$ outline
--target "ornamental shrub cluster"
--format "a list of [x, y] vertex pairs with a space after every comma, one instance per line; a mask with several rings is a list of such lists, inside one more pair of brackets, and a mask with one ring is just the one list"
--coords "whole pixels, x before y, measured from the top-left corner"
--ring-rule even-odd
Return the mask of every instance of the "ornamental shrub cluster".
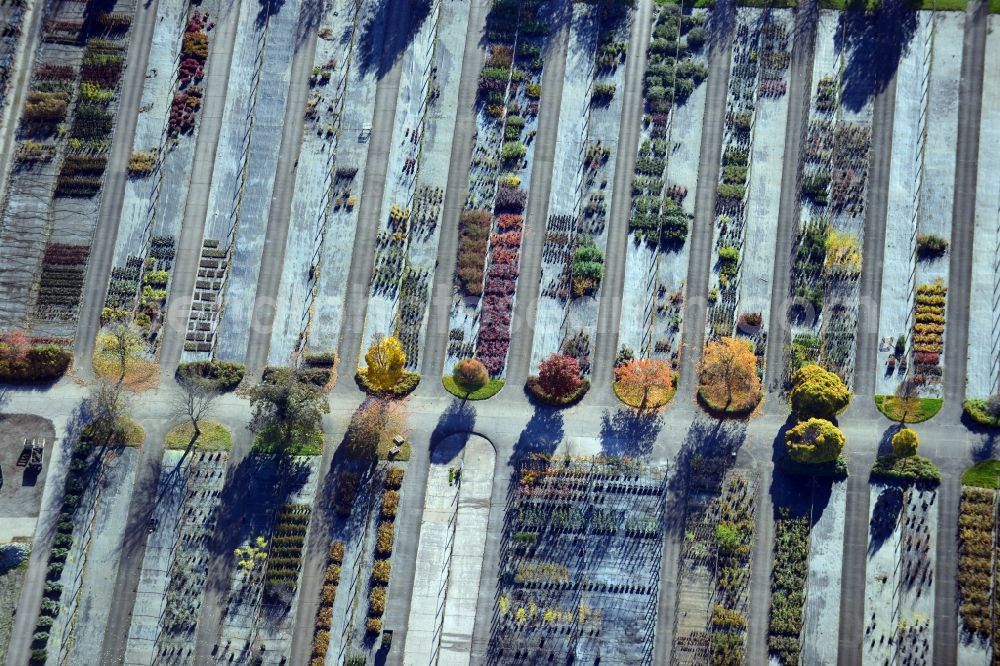
[[789, 395], [793, 413], [800, 421], [786, 432], [786, 444], [789, 456], [796, 462], [815, 464], [835, 462], [840, 455], [846, 440], [841, 430], [830, 421], [849, 404], [851, 395], [839, 376], [814, 364], [808, 364], [796, 371], [792, 377], [793, 387]]
[[55, 344], [33, 344], [27, 336], [17, 330], [0, 337], [0, 381], [9, 382], [39, 382], [54, 381], [60, 378], [69, 367], [73, 356], [70, 352]]

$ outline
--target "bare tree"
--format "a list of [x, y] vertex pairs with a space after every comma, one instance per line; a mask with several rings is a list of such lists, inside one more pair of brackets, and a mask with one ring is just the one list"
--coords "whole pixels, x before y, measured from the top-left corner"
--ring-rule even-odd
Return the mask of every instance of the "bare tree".
[[122, 383], [128, 371], [130, 363], [144, 351], [145, 343], [142, 337], [134, 327], [124, 322], [119, 322], [110, 327], [107, 332], [101, 335], [98, 340], [100, 352], [117, 366], [118, 376], [118, 383]]
[[186, 378], [178, 382], [178, 387], [172, 396], [172, 411], [174, 415], [189, 420], [193, 430], [191, 442], [192, 446], [201, 433], [199, 422], [211, 414], [215, 402], [221, 394], [217, 387], [211, 382], [196, 379]]

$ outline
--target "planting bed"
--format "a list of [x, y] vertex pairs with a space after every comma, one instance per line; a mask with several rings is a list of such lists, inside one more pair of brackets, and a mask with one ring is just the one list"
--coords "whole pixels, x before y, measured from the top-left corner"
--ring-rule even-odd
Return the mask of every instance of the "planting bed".
[[384, 191], [363, 337], [361, 341], [362, 353], [381, 336], [394, 335], [403, 343], [407, 370], [418, 370], [427, 322], [431, 284], [436, 263], [440, 220], [447, 182], [453, 135], [458, 109], [458, 91], [470, 11], [469, 3], [459, 0], [437, 0], [420, 26], [403, 57], [403, 81], [400, 86], [389, 159], [389, 171]]
[[468, 198], [459, 223], [459, 241], [455, 280], [456, 288], [450, 315], [448, 351], [443, 372], [449, 375], [458, 359], [474, 356], [483, 362], [494, 379], [505, 375], [520, 255], [528, 184], [531, 180], [542, 75], [548, 28], [546, 19], [550, 14], [569, 11], [565, 0], [527, 0], [520, 2], [505, 0], [494, 5], [487, 17], [485, 41], [487, 61], [480, 75], [476, 113], [477, 131], [471, 161]]
[[[619, 337], [621, 346], [644, 358], [653, 357], [677, 363], [680, 350], [682, 315], [688, 266], [689, 245], [686, 241], [693, 216], [700, 157], [702, 126], [706, 103], [707, 49], [703, 45], [711, 28], [707, 12], [700, 9], [682, 16], [676, 4], [659, 7], [649, 47], [644, 86], [645, 110], [632, 189], [632, 206]], [[676, 67], [671, 66], [671, 59], [677, 59]]]
[[87, 17], [87, 4], [63, 3], [47, 5], [27, 98], [21, 114], [0, 220], [0, 311], [0, 328], [22, 328], [40, 336], [73, 337], [88, 258], [100, 203], [100, 194], [117, 111], [118, 85], [124, 67], [131, 21], [135, 8], [134, 0], [120, 0], [94, 21]]
[[285, 252], [285, 261], [278, 293], [269, 354], [269, 364], [291, 366], [295, 356], [307, 349], [321, 353], [338, 349], [361, 195], [365, 178], [379, 67], [363, 65], [364, 55], [359, 52], [358, 39], [364, 36], [372, 53], [382, 53], [386, 19], [377, 0], [333, 0], [323, 14], [313, 62], [314, 66], [292, 202], [292, 210]]
[[166, 0], [158, 6], [159, 19], [154, 30], [124, 194], [102, 324], [114, 319], [132, 319], [146, 335], [153, 353], [157, 348], [165, 309], [177, 237], [181, 230], [189, 188], [195, 145], [200, 125], [197, 121], [203, 96], [202, 76], [212, 44], [211, 30], [217, 2], [210, 0], [201, 3], [196, 10], [183, 0]]
[[753, 525], [756, 502], [756, 479], [744, 470], [726, 471], [723, 461], [697, 458], [690, 463], [685, 514], [685, 540], [677, 582], [677, 607], [674, 634], [673, 664], [743, 664], [746, 658], [746, 633], [748, 619]]
[[11, 635], [13, 621], [17, 608], [22, 585], [27, 572], [28, 561], [30, 546], [30, 542], [0, 543], [0, 660], [5, 659]]
[[209, 545], [216, 523], [221, 491], [225, 480], [228, 452], [164, 451], [157, 495], [152, 517], [158, 524], [148, 537], [126, 647], [125, 663], [130, 664], [188, 664], [193, 656], [195, 630], [207, 581]]
[[871, 486], [869, 543], [866, 574], [865, 633], [863, 644], [864, 663], [881, 663], [898, 659], [903, 663], [931, 663], [933, 630], [930, 625], [934, 608], [934, 561], [937, 517], [936, 490], [913, 485], [884, 485], [875, 483]]
[[426, 489], [410, 608], [403, 659], [405, 663], [467, 663], [472, 649], [472, 641], [489, 514], [489, 506], [494, 477], [495, 451], [488, 441], [472, 435], [459, 456], [443, 463], [431, 463]]
[[534, 334], [531, 370], [536, 373], [540, 362], [553, 353], [564, 352], [578, 359], [583, 375], [589, 374], [591, 345], [595, 336], [605, 249], [607, 244], [607, 209], [611, 201], [623, 101], [624, 75], [623, 59], [629, 32], [629, 20], [603, 20], [598, 10], [585, 3], [575, 4], [570, 30], [565, 78], [560, 106], [560, 120], [553, 163], [554, 167], [542, 259], [541, 291]]
[[996, 492], [991, 489], [963, 486], [959, 509], [959, 547], [958, 574], [959, 630], [958, 660], [963, 664], [983, 664], [992, 663], [996, 634], [993, 612], [996, 594], [995, 568], [996, 554]]
[[840, 375], [849, 387], [853, 385], [859, 286], [862, 258], [875, 83], [873, 72], [843, 80], [844, 61], [854, 57], [852, 50], [876, 48], [870, 38], [853, 40], [840, 33], [851, 24], [841, 24], [841, 13], [821, 9], [817, 26], [807, 138], [800, 175], [802, 202], [800, 224], [793, 257], [790, 282], [792, 337], [789, 373], [803, 362], [817, 362]]
[[[265, 664], [287, 663], [291, 649], [291, 639], [297, 605], [302, 551], [306, 539], [311, 507], [316, 494], [320, 461], [318, 457], [289, 457], [252, 453], [250, 461], [242, 463], [253, 469], [247, 496], [253, 499], [243, 512], [238, 529], [240, 546], [229, 579], [223, 583], [228, 591], [217, 640], [219, 660], [243, 662], [260, 656]], [[261, 644], [267, 649], [261, 652]]]
[[[949, 267], [947, 247], [951, 232], [958, 116], [958, 84], [961, 69], [963, 16], [951, 13], [917, 12], [917, 28], [898, 70], [880, 314], [876, 393], [893, 394], [904, 379], [911, 379], [921, 397], [941, 397], [946, 291]], [[928, 288], [936, 283], [942, 286], [929, 292]]]
[[498, 606], [489, 643], [489, 662], [501, 664], [547, 663], [607, 663], [642, 663], [652, 659], [663, 533], [665, 476], [662, 470], [628, 458], [554, 458], [534, 456], [520, 465], [511, 481], [497, 590]]
[[196, 282], [184, 346], [184, 360], [204, 360], [210, 357], [243, 363], [249, 339], [254, 303], [275, 176], [275, 160], [280, 151], [292, 57], [298, 44], [299, 0], [269, 0], [261, 6], [241, 3], [224, 111], [225, 122], [220, 133], [209, 196], [200, 266], [213, 274]]
[[334, 543], [343, 543], [342, 557], [343, 567], [338, 566], [335, 572], [328, 571], [320, 600], [330, 608], [330, 624], [326, 630], [316, 632], [313, 644], [313, 659], [324, 658], [329, 666], [336, 666], [344, 653], [368, 659], [374, 649], [378, 649], [393, 567], [392, 557], [395, 537], [395, 521], [402, 497], [401, 488], [405, 467], [388, 465], [381, 461], [376, 467], [345, 467], [331, 470], [329, 479], [334, 483], [334, 508], [339, 517], [333, 528]]
[[792, 39], [793, 16], [789, 10], [764, 10], [739, 8], [730, 73], [720, 177], [716, 195], [716, 217], [706, 336], [710, 339], [738, 334], [752, 341], [761, 366], [766, 353], [767, 323], [770, 317], [771, 283], [776, 237], [780, 182], [788, 108], [787, 90]]
[[[64, 512], [50, 557], [48, 580], [57, 584], [48, 600], [59, 603], [55, 613], [48, 612], [43, 600], [42, 617], [54, 617], [49, 629], [47, 664], [88, 664], [101, 662], [101, 649], [112, 605], [121, 601], [112, 597], [114, 585], [107, 583], [116, 579], [135, 477], [139, 451], [132, 448], [100, 448], [85, 449], [81, 446], [74, 454], [66, 484], [66, 497], [63, 507]], [[37, 631], [43, 631], [41, 617]]]
[[1000, 302], [996, 297], [1000, 284], [1000, 246], [995, 242], [1000, 233], [1000, 152], [994, 148], [1000, 144], [1000, 105], [988, 102], [1000, 96], [1000, 16], [990, 15], [988, 19], [989, 29], [986, 41], [985, 70], [983, 80], [983, 99], [979, 141], [978, 172], [972, 263], [972, 277], [968, 329], [968, 360], [966, 374], [966, 398], [983, 399], [1000, 390], [1000, 359], [997, 352], [1000, 347]]

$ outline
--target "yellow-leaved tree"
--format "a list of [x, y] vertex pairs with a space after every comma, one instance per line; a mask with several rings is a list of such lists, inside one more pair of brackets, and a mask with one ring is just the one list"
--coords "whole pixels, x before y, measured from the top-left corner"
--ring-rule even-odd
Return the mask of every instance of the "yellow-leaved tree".
[[406, 355], [403, 350], [402, 344], [395, 336], [387, 336], [376, 341], [369, 349], [365, 356], [367, 367], [364, 371], [369, 385], [374, 389], [380, 391], [388, 391], [392, 389], [400, 382], [405, 372]]

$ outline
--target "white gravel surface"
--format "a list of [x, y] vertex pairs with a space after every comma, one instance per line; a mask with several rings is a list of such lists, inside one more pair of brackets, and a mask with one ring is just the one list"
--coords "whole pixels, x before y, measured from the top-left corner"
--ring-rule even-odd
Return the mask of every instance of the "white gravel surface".
[[814, 524], [810, 532], [810, 543], [803, 617], [802, 664], [831, 664], [836, 662], [839, 649], [839, 612], [841, 600], [841, 584], [844, 541], [843, 529], [847, 495], [847, 481], [832, 483], [829, 500], [820, 516], [813, 516]]

